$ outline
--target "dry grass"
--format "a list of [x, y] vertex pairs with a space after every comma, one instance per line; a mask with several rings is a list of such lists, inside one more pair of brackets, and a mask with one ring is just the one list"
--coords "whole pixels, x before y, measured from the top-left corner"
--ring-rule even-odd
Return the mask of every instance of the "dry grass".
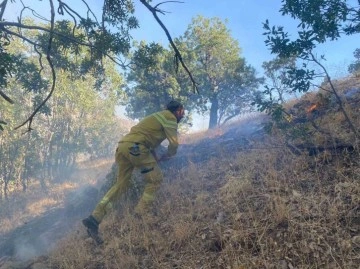
[[[359, 231], [359, 204], [360, 200], [359, 171], [360, 157], [358, 152], [351, 156], [352, 162], [351, 166], [344, 166], [345, 156], [333, 157], [331, 164], [306, 155], [298, 156], [280, 149], [264, 150], [266, 149], [237, 154], [229, 158], [222, 155], [220, 159], [213, 159], [200, 166], [192, 163], [187, 167], [168, 177], [162, 188], [156, 203], [157, 216], [150, 216], [144, 220], [135, 219], [128, 210], [122, 209], [108, 217], [100, 227], [106, 242], [102, 247], [96, 247], [90, 240], [85, 240], [83, 232], [64, 242], [48, 259], [51, 268], [238, 268], [358, 268], [359, 260], [359, 246], [353, 242]], [[124, 208], [132, 208], [128, 203]]]
[[43, 214], [53, 208], [62, 207], [64, 204], [66, 194], [85, 185], [92, 184], [96, 184], [98, 179], [103, 177], [113, 160], [99, 160], [96, 162], [88, 162], [83, 164], [79, 164], [79, 169], [73, 173], [69, 181], [51, 185], [45, 191], [40, 185], [38, 181], [30, 183], [26, 192], [21, 192], [20, 187], [12, 189], [8, 201], [2, 201], [0, 208], [0, 217], [1, 221], [0, 230], [0, 234], [8, 233], [32, 219]]
[[[311, 143], [323, 145], [335, 138], [354, 145], [353, 151], [340, 151], [326, 150], [310, 156], [307, 151], [296, 154], [284, 145], [289, 141], [289, 136], [278, 130], [252, 144], [252, 148], [237, 152], [217, 151], [214, 157], [198, 163], [189, 160], [186, 166], [179, 168], [164, 169], [165, 179], [154, 206], [156, 215], [151, 213], [142, 219], [135, 218], [132, 213], [134, 200], [124, 199], [117, 210], [106, 217], [100, 228], [105, 243], [99, 247], [89, 240], [80, 224], [72, 234], [64, 238], [52, 252], [40, 261], [49, 268], [59, 269], [78, 268], [95, 269], [99, 268], [152, 269], [174, 268], [189, 269], [199, 268], [240, 269], [308, 269], [313, 268], [360, 269], [360, 157], [358, 145], [338, 111], [326, 108], [322, 117], [314, 119], [321, 128], [330, 132], [331, 136], [324, 136], [313, 130], [311, 137], [299, 138], [294, 143]], [[192, 138], [184, 138], [187, 144], [201, 142], [205, 135], [216, 143], [221, 135], [214, 133], [204, 133]], [[308, 105], [307, 98], [315, 102], [320, 96], [314, 93], [299, 101], [298, 110]], [[348, 110], [355, 126], [360, 126], [354, 107], [348, 106]], [[235, 125], [223, 130], [225, 135]]]

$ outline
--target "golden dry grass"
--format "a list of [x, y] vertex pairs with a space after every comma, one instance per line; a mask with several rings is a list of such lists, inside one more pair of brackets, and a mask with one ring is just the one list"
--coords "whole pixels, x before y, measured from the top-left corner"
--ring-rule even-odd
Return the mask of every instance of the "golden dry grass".
[[[47, 259], [52, 268], [242, 268], [358, 268], [359, 260], [358, 254], [359, 248], [353, 241], [358, 231], [358, 208], [360, 196], [359, 175], [359, 153], [353, 153], [351, 166], [344, 166], [345, 156], [335, 157], [330, 164], [304, 154], [299, 156], [280, 149], [264, 150], [239, 153], [235, 156], [212, 159], [200, 166], [192, 163], [167, 179], [160, 192], [156, 204], [157, 216], [150, 216], [144, 220], [139, 220], [133, 217], [130, 210], [121, 210], [110, 215], [100, 227], [106, 243], [98, 248], [91, 241], [86, 239], [80, 226], [80, 234], [73, 235], [63, 242]], [[124, 207], [131, 208], [131, 203]]]
[[87, 163], [79, 164], [79, 169], [75, 171], [68, 181], [50, 185], [45, 191], [40, 185], [38, 181], [30, 183], [26, 192], [21, 191], [20, 187], [11, 189], [9, 201], [1, 201], [0, 214], [1, 223], [0, 228], [0, 234], [8, 233], [32, 219], [43, 214], [52, 208], [61, 207], [64, 205], [65, 200], [65, 195], [69, 192], [88, 184], [96, 184], [99, 178], [103, 178], [113, 161], [108, 159], [98, 160], [96, 163], [92, 161]]
[[[311, 130], [311, 137], [299, 138], [289, 141], [289, 134], [274, 128], [272, 135], [266, 135], [253, 143], [251, 148], [237, 152], [221, 150], [212, 155], [204, 149], [207, 156], [203, 162], [194, 162], [189, 154], [187, 165], [164, 170], [165, 178], [154, 206], [156, 214], [150, 214], [141, 219], [134, 217], [132, 211], [135, 201], [124, 198], [118, 209], [109, 214], [100, 226], [101, 233], [106, 243], [98, 247], [89, 239], [80, 223], [72, 233], [64, 238], [51, 253], [42, 258], [41, 262], [49, 268], [59, 269], [78, 268], [95, 269], [99, 268], [150, 269], [176, 268], [187, 269], [201, 268], [240, 269], [296, 269], [324, 268], [360, 269], [360, 159], [359, 146], [338, 111], [331, 108], [324, 108], [325, 114], [314, 121], [331, 135], [325, 136], [316, 130]], [[285, 146], [287, 142], [306, 143], [310, 141], [315, 145], [323, 145], [336, 138], [354, 146], [353, 150], [327, 150], [311, 155], [306, 151], [297, 153]], [[196, 145], [205, 138], [218, 144], [221, 135], [214, 131], [183, 138], [183, 143]], [[356, 108], [349, 106], [348, 111], [355, 126], [360, 127]], [[320, 96], [314, 93], [301, 99], [298, 108], [307, 106], [307, 97], [313, 102]], [[244, 127], [249, 122], [241, 121]], [[231, 129], [222, 129], [224, 134]]]

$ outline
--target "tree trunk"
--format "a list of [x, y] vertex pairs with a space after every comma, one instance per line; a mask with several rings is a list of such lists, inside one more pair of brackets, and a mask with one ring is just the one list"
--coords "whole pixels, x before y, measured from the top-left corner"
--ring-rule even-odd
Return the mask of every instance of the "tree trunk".
[[219, 106], [217, 97], [214, 97], [211, 101], [210, 115], [209, 124], [209, 129], [213, 129], [217, 127], [218, 117], [218, 108]]
[[3, 189], [5, 200], [8, 200], [8, 181], [6, 181], [5, 180]]

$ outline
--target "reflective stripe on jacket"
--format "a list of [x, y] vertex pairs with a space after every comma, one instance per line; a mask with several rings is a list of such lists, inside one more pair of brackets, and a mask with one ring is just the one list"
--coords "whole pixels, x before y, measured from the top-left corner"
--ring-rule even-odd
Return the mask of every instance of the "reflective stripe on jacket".
[[178, 147], [177, 128], [178, 124], [175, 115], [168, 110], [164, 110], [159, 112], [154, 113], [148, 116], [142, 120], [136, 125], [132, 127], [129, 133], [123, 137], [121, 141], [132, 142], [136, 142], [144, 145], [150, 149], [154, 149], [160, 145], [163, 140], [168, 139], [169, 143], [168, 150], [168, 155], [171, 156], [175, 155]]

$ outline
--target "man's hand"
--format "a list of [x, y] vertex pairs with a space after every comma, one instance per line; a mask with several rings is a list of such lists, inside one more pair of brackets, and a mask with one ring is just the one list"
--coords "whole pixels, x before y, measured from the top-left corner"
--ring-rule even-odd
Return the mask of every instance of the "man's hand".
[[150, 152], [151, 152], [157, 163], [158, 161], [159, 163], [160, 159], [157, 155], [155, 150], [151, 150]]
[[163, 154], [160, 158], [156, 153], [155, 150], [151, 150], [151, 152], [157, 162], [160, 162], [169, 160], [171, 158], [168, 154], [168, 153]]
[[172, 157], [168, 156], [168, 154], [165, 154], [159, 158], [158, 161], [159, 162], [163, 161], [167, 161]]

